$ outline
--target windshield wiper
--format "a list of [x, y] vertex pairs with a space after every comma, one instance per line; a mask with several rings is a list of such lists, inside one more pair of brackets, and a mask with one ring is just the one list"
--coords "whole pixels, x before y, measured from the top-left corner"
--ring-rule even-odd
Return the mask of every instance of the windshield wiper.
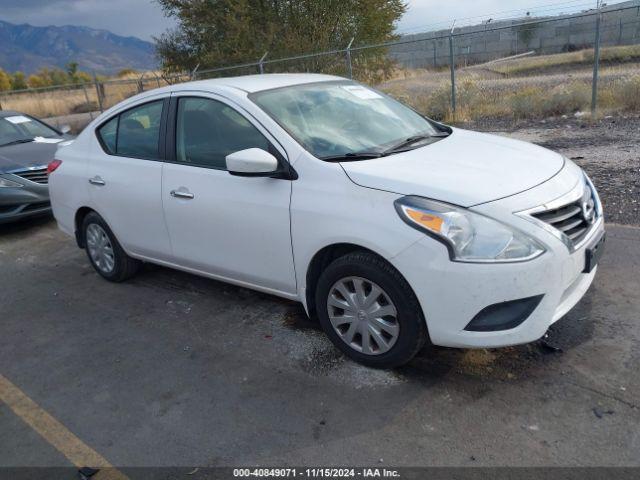
[[433, 138], [444, 138], [450, 135], [448, 132], [439, 132], [441, 133], [429, 134], [425, 134], [413, 136], [406, 139], [398, 143], [383, 151], [381, 155], [388, 155], [392, 153], [397, 153], [404, 150], [413, 145], [421, 141], [426, 140]]
[[410, 137], [402, 141], [383, 151], [374, 151], [352, 152], [334, 156], [320, 157], [322, 160], [331, 162], [333, 161], [337, 162], [374, 159], [383, 157], [406, 150], [412, 145], [421, 141], [431, 139], [445, 138], [451, 134], [447, 132], [441, 132], [433, 134], [423, 134]]
[[379, 158], [385, 155], [379, 152], [350, 152], [340, 155], [330, 156], [324, 157], [320, 157], [320, 159], [325, 161], [332, 162], [350, 161], [372, 159]]
[[16, 140], [0, 145], [1, 147], [8, 146], [17, 144], [28, 143], [32, 142], [35, 140], [32, 138], [28, 139], [22, 139]]

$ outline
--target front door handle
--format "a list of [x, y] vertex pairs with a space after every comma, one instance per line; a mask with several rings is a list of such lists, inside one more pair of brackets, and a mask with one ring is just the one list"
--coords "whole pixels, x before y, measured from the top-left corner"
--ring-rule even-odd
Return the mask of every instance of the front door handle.
[[103, 186], [107, 183], [105, 183], [100, 176], [96, 176], [90, 179], [89, 178], [89, 183], [93, 185], [99, 186]]
[[181, 190], [172, 190], [170, 193], [171, 196], [177, 198], [188, 199], [192, 199], [194, 198], [194, 194], [190, 193], [189, 191]]

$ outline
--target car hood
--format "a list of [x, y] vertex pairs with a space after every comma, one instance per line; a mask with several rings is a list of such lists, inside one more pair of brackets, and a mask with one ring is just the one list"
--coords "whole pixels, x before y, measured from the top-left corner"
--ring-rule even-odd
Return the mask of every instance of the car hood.
[[[53, 139], [45, 139], [48, 141], [37, 141], [0, 147], [0, 173], [4, 173], [23, 168], [28, 168], [46, 165], [52, 160], [58, 147], [58, 143], [51, 143], [49, 140], [53, 141]], [[73, 138], [65, 135], [59, 139], [62, 141]]]
[[407, 195], [417, 195], [467, 207], [514, 195], [547, 181], [562, 169], [565, 161], [561, 155], [532, 144], [498, 136], [457, 129], [453, 129], [452, 135], [424, 147], [378, 159], [340, 163], [346, 173], [353, 182], [361, 186]]

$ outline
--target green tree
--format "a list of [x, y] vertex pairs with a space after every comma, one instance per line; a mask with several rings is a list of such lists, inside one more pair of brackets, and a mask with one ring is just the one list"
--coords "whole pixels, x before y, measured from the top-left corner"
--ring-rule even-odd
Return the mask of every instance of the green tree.
[[66, 66], [66, 70], [67, 74], [71, 79], [75, 78], [78, 72], [78, 66], [79, 66], [77, 62], [69, 62]]
[[22, 90], [28, 88], [27, 81], [24, 73], [20, 71], [16, 71], [12, 76], [11, 81], [11, 86], [12, 90]]
[[66, 71], [59, 69], [53, 69], [48, 71], [49, 84], [55, 86], [69, 84], [71, 79], [68, 75]]
[[0, 69], [0, 92], [9, 90], [11, 87], [11, 79], [10, 75], [5, 72], [4, 70]]
[[[395, 38], [394, 32], [395, 24], [406, 10], [406, 5], [402, 0], [157, 0], [167, 16], [177, 18], [178, 27], [155, 39], [158, 54], [166, 71], [192, 70], [198, 64], [203, 68], [255, 61], [268, 51], [270, 58], [335, 49], [344, 49], [351, 39], [355, 38], [354, 45], [385, 42]], [[334, 67], [344, 68], [344, 56], [321, 57], [292, 65], [290, 69], [326, 71]], [[379, 49], [360, 51], [354, 63], [361, 65], [368, 64], [369, 71], [377, 71], [384, 66], [385, 52]]]
[[[67, 65], [65, 70], [58, 68], [51, 69], [44, 66], [34, 74], [30, 75], [26, 81], [28, 87], [33, 88], [83, 83], [91, 82], [91, 76], [85, 72], [79, 71], [77, 62], [72, 62]], [[25, 76], [21, 73], [23, 81]]]
[[50, 86], [48, 77], [44, 77], [40, 74], [31, 74], [27, 79], [27, 84], [29, 88], [38, 88]]

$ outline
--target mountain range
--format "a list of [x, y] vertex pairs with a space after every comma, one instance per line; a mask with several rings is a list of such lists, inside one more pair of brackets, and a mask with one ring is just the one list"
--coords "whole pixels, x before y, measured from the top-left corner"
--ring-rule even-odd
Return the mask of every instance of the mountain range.
[[0, 68], [8, 72], [22, 71], [27, 74], [33, 73], [42, 67], [63, 67], [70, 62], [78, 62], [80, 70], [102, 74], [113, 74], [123, 69], [150, 70], [156, 68], [158, 63], [155, 55], [154, 44], [134, 37], [123, 37], [107, 31], [78, 26], [51, 26], [41, 27], [25, 24], [17, 25], [0, 20]]

